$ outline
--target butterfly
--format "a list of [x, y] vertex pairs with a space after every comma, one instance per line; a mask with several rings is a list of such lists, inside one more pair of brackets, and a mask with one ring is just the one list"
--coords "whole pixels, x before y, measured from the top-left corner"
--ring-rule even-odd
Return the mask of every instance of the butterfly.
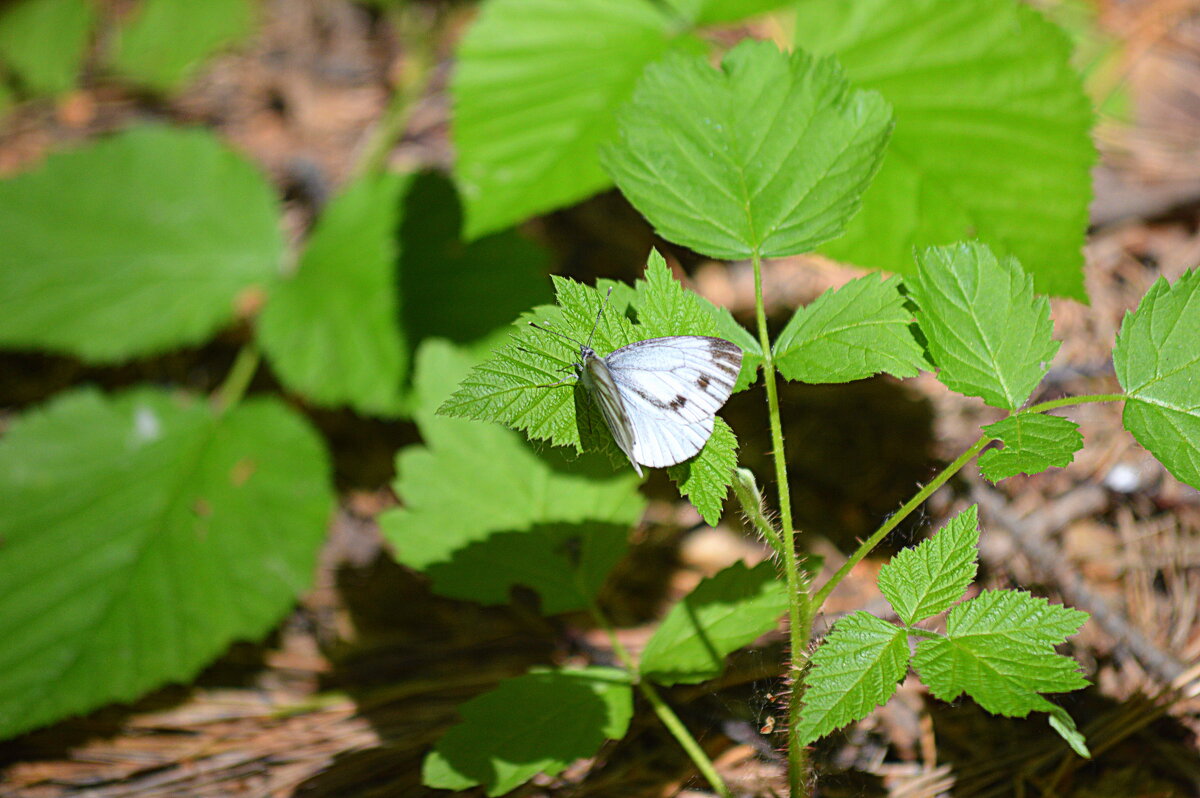
[[697, 455], [713, 432], [715, 414], [729, 399], [741, 367], [742, 351], [737, 345], [718, 337], [689, 335], [661, 337], [637, 341], [601, 357], [590, 345], [611, 296], [611, 289], [585, 344], [559, 332], [531, 322], [531, 326], [578, 344], [580, 361], [573, 365], [575, 374], [599, 408], [612, 436], [639, 476], [643, 475], [642, 466], [657, 468], [675, 465]]

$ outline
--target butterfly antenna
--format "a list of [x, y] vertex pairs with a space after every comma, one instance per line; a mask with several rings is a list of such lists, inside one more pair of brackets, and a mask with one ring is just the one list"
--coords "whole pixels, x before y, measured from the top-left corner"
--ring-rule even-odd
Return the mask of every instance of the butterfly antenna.
[[613, 286], [610, 286], [606, 296], [606, 298], [597, 316], [587, 342], [586, 346], [590, 347], [592, 340], [597, 329], [600, 320], [609, 304], [613, 290]]
[[581, 345], [581, 342], [574, 338], [560, 332], [549, 327], [547, 322], [545, 326], [534, 322], [529, 322], [530, 326], [541, 331], [546, 332], [569, 341], [577, 346]]

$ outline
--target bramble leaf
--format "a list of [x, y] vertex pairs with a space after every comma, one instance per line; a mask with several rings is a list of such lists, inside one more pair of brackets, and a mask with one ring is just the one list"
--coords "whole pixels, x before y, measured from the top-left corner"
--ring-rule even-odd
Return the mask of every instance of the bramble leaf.
[[1045, 692], [1067, 692], [1088, 685], [1074, 660], [1056, 653], [1053, 647], [1080, 629], [1088, 614], [1015, 591], [988, 591], [953, 608], [947, 617], [946, 636], [919, 641], [912, 664], [933, 695], [944, 701], [952, 701], [965, 692], [990, 713], [1023, 718], [1031, 711], [1054, 712], [1054, 706], [1039, 694]]
[[971, 506], [953, 518], [938, 532], [915, 547], [904, 549], [881, 568], [878, 579], [879, 587], [902, 621], [909, 625], [949, 609], [952, 603], [960, 598], [975, 576], [979, 532], [976, 506]]
[[408, 369], [408, 349], [398, 322], [395, 264], [397, 256], [396, 232], [401, 195], [409, 181], [397, 175], [369, 176], [351, 185], [325, 207], [307, 243], [296, 272], [273, 285], [267, 305], [259, 319], [258, 337], [281, 382], [319, 404], [334, 406], [345, 404], [365, 413], [392, 414], [398, 409], [401, 385]]
[[787, 593], [772, 561], [763, 561], [752, 569], [739, 562], [703, 581], [687, 596], [670, 610], [643, 651], [639, 669], [642, 676], [664, 685], [701, 682], [719, 675], [724, 667], [724, 657], [777, 626], [779, 619], [787, 610]]
[[605, 741], [623, 738], [632, 715], [632, 690], [627, 675], [619, 669], [594, 667], [578, 670], [539, 670], [501, 682], [496, 688], [459, 706], [462, 722], [450, 729], [426, 758], [421, 773], [426, 787], [461, 790], [481, 784], [489, 796], [500, 796], [540, 773], [554, 776], [576, 760], [593, 755]]
[[238, 296], [260, 292], [278, 268], [284, 251], [274, 190], [255, 169], [205, 131], [139, 127], [75, 150], [54, 155], [39, 169], [0, 183], [0, 346], [42, 348], [71, 353], [91, 362], [107, 363], [201, 342], [234, 318]]
[[256, 4], [243, 0], [145, 0], [123, 22], [116, 34], [111, 65], [114, 70], [147, 86], [164, 92], [173, 89], [190, 77], [202, 61], [217, 51], [238, 41], [250, 32], [253, 24]]
[[7, 66], [18, 78], [24, 89], [30, 94], [57, 95], [74, 88], [87, 49], [89, 37], [96, 17], [95, 6], [88, 0], [17, 0], [0, 10], [0, 67]]
[[624, 548], [625, 535], [645, 507], [632, 470], [614, 476], [606, 463], [592, 455], [570, 461], [558, 451], [536, 452], [516, 433], [492, 424], [481, 424], [437, 415], [435, 409], [468, 372], [473, 359], [445, 342], [431, 339], [418, 352], [414, 391], [415, 417], [425, 444], [404, 449], [398, 454], [395, 489], [405, 506], [381, 514], [380, 525], [399, 562], [430, 575], [435, 590], [443, 595], [489, 603], [506, 603], [510, 586], [521, 584], [540, 592], [544, 612], [551, 613], [584, 607]]
[[321, 440], [303, 419], [275, 399], [250, 399], [219, 415], [202, 399], [143, 388], [109, 397], [90, 389], [71, 392], [17, 419], [0, 443], [0, 622], [0, 738], [113, 702], [131, 700], [168, 682], [187, 682], [236, 639], [259, 639], [288, 611], [297, 595], [310, 584], [333, 504], [328, 462]]
[[1011, 256], [999, 261], [987, 246], [973, 241], [929, 249], [919, 254], [917, 275], [905, 282], [918, 306], [917, 321], [938, 369], [938, 380], [954, 391], [981, 398], [994, 407], [1014, 410], [1021, 407], [1044, 376], [1060, 344], [1053, 339], [1048, 299], [1034, 296], [1032, 279]]
[[803, 253], [840, 234], [858, 206], [859, 197], [878, 167], [891, 125], [890, 109], [875, 92], [851, 91], [832, 59], [815, 60], [801, 52], [785, 54], [769, 42], [743, 41], [725, 56], [720, 70], [713, 69], [704, 57], [673, 53], [645, 70], [629, 103], [618, 112], [619, 139], [601, 150], [601, 162], [625, 195], [663, 237], [713, 257], [730, 259]]
[[640, 0], [489, 0], [460, 44], [451, 91], [454, 107], [453, 138], [458, 157], [456, 177], [466, 208], [466, 238], [471, 239], [509, 226], [532, 215], [570, 204], [606, 188], [611, 183], [598, 163], [597, 146], [613, 138], [616, 128], [614, 110], [632, 94], [633, 86], [644, 67], [675, 46], [695, 46], [672, 38], [669, 18], [653, 4]]
[[906, 630], [864, 612], [856, 612], [837, 621], [825, 640], [812, 656], [812, 664], [805, 676], [804, 708], [799, 731], [802, 742], [807, 744], [843, 726], [866, 717], [873, 709], [886, 703], [907, 671], [909, 654]]
[[1112, 355], [1117, 377], [1127, 396], [1123, 417], [1124, 426], [1177, 478], [1200, 489], [1200, 325], [1200, 270], [1188, 270], [1172, 287], [1161, 277], [1143, 297], [1137, 309], [1125, 315]]
[[1083, 447], [1083, 439], [1077, 424], [1062, 417], [1033, 413], [1018, 413], [993, 424], [983, 427], [984, 431], [998, 439], [1004, 444], [1003, 448], [990, 448], [981, 453], [978, 463], [983, 476], [993, 482], [1021, 473], [1036, 474], [1053, 467], [1065, 467], [1073, 461], [1074, 453]]
[[1032, 271], [1039, 292], [1083, 299], [1082, 252], [1091, 195], [1091, 169], [1096, 157], [1090, 134], [1094, 114], [1078, 73], [1070, 66], [1071, 45], [1064, 33], [1025, 3], [1008, 0], [858, 0], [851, 2], [803, 0], [796, 5], [796, 44], [812, 52], [836, 56], [855, 86], [878, 90], [895, 109], [895, 130], [880, 172], [863, 197], [862, 208], [841, 238], [824, 246], [823, 251], [840, 260], [912, 275], [911, 251], [977, 236], [1002, 255], [1014, 255]]
[[778, 369], [787, 379], [813, 383], [837, 383], [862, 379], [884, 372], [903, 378], [915, 376], [927, 365], [923, 352], [910, 331], [914, 315], [906, 307], [898, 278], [871, 276], [855, 279], [840, 288], [827, 291], [807, 306], [797, 310], [773, 345]]
[[[601, 414], [584, 386], [573, 377], [571, 364], [579, 361], [578, 345], [543, 329], [533, 329], [524, 322], [532, 321], [578, 341], [588, 341], [595, 325], [592, 347], [603, 356], [632, 342], [667, 335], [714, 335], [722, 331], [715, 307], [685, 291], [674, 281], [660, 255], [653, 254], [647, 267], [647, 277], [632, 290], [614, 291], [608, 309], [596, 321], [608, 294], [561, 277], [553, 277], [559, 304], [554, 308], [539, 308], [521, 318], [508, 343], [494, 350], [490, 359], [475, 367], [438, 411], [448, 416], [495, 421], [525, 432], [532, 440], [546, 440], [558, 446], [572, 446], [578, 451], [605, 451], [617, 466], [629, 462], [614, 443]], [[697, 456], [668, 470], [672, 477], [705, 518], [715, 523], [729, 488], [736, 459], [736, 437], [718, 417], [714, 433]], [[637, 325], [627, 318], [627, 312], [637, 317]]]

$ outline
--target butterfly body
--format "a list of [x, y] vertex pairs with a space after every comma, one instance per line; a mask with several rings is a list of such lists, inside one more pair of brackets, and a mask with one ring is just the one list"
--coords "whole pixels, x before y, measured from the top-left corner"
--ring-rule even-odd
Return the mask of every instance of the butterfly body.
[[580, 362], [575, 365], [576, 373], [599, 409], [619, 448], [626, 454], [638, 475], [642, 474], [641, 466], [666, 467], [694, 457], [703, 447], [714, 429], [714, 415], [731, 395], [741, 365], [742, 353], [739, 347], [724, 339], [706, 336], [673, 336], [637, 341], [602, 357], [585, 344], [580, 347]]

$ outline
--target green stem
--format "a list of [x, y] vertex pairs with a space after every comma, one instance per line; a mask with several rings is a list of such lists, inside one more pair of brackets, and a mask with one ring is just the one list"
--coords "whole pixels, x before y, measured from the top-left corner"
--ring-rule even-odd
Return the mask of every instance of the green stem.
[[732, 798], [730, 791], [717, 772], [715, 766], [698, 742], [652, 684], [639, 678], [637, 667], [628, 651], [620, 641], [613, 626], [597, 605], [593, 602], [588, 606], [594, 619], [606, 632], [614, 652], [639, 690], [651, 706], [659, 719], [686, 752], [694, 764], [720, 798]]
[[863, 559], [901, 522], [982, 450], [993, 438], [985, 433], [954, 461], [944, 469], [876, 530], [868, 539], [864, 541], [839, 570], [816, 592], [811, 605], [814, 613], [819, 611], [825, 600], [841, 580]]
[[789, 598], [789, 631], [790, 661], [788, 677], [791, 682], [788, 717], [788, 745], [789, 781], [792, 797], [797, 798], [807, 794], [808, 759], [806, 749], [799, 734], [802, 708], [801, 670], [800, 661], [806, 657], [810, 631], [812, 605], [802, 583], [796, 549], [783, 437], [773, 354], [767, 326], [762, 281], [761, 257], [756, 249], [752, 255], [755, 289], [755, 305], [758, 337], [763, 356], [763, 373], [767, 396], [773, 455], [779, 500], [784, 569]]
[[739, 468], [735, 470], [733, 483], [734, 491], [746, 517], [780, 557], [785, 557], [784, 545], [779, 533], [765, 513], [763, 506], [762, 498], [753, 475], [748, 469]]
[[407, 35], [405, 40], [410, 46], [399, 83], [374, 129], [352, 171], [351, 178], [359, 178], [382, 170], [394, 143], [403, 133], [414, 105], [424, 94], [433, 71], [435, 61], [433, 53], [433, 24], [419, 19], [417, 10], [405, 9], [397, 13], [397, 24]]
[[245, 344], [239, 351], [229, 372], [220, 386], [214, 391], [212, 399], [214, 406], [218, 413], [222, 413], [237, 405], [244, 395], [260, 363], [260, 354], [258, 348], [251, 342]]
[[1065, 397], [1040, 403], [1025, 409], [1023, 414], [1039, 413], [1068, 406], [1091, 403], [1123, 401], [1127, 398], [1125, 394], [1097, 394], [1091, 395]]

